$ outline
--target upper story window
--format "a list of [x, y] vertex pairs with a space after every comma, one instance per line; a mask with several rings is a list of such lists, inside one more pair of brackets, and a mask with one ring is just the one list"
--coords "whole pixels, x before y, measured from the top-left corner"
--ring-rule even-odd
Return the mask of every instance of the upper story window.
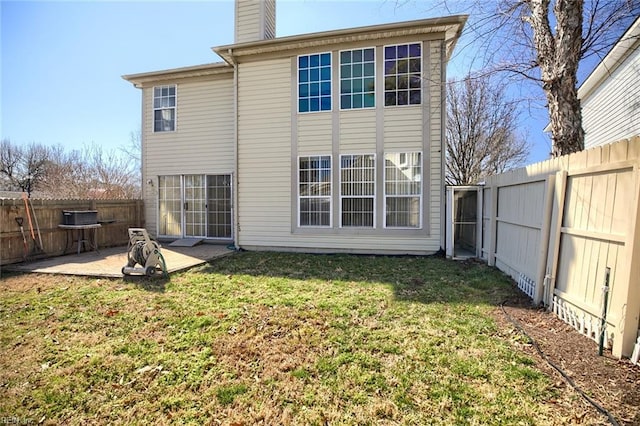
[[165, 86], [157, 86], [153, 88], [153, 102], [154, 120], [153, 131], [156, 132], [175, 131], [176, 112], [176, 85], [167, 85]]
[[344, 51], [340, 51], [340, 109], [354, 109], [375, 107], [375, 52], [374, 48], [367, 48]]
[[389, 46], [385, 46], [384, 51], [385, 99], [385, 106], [408, 105], [416, 105], [421, 104], [421, 90], [422, 68], [421, 43], [411, 43]]
[[322, 54], [303, 55], [298, 57], [298, 112], [306, 112], [331, 111], [331, 53], [320, 53]]

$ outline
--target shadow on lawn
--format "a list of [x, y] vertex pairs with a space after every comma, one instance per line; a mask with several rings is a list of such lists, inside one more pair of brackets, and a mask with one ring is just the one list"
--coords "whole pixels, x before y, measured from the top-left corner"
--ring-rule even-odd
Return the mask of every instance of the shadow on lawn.
[[166, 289], [166, 285], [170, 282], [170, 276], [149, 277], [142, 275], [124, 275], [122, 278], [124, 282], [132, 284], [141, 289], [151, 292], [160, 293], [164, 293]]
[[479, 261], [454, 261], [446, 259], [442, 255], [426, 256], [385, 256], [334, 254], [310, 254], [259, 252], [241, 252], [227, 258], [214, 260], [195, 271], [206, 273], [278, 277], [296, 280], [320, 280], [329, 283], [341, 283], [358, 282], [383, 284], [392, 286], [395, 298], [399, 300], [426, 303], [471, 303], [496, 305], [506, 299], [514, 296], [515, 286], [509, 277]]

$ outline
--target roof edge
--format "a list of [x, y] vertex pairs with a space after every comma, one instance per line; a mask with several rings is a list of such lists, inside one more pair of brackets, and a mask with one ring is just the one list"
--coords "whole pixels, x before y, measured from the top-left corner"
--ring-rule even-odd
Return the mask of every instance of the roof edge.
[[415, 29], [429, 27], [442, 27], [442, 32], [446, 32], [445, 39], [447, 46], [447, 59], [449, 59], [457, 40], [460, 36], [469, 15], [451, 15], [448, 16], [367, 26], [280, 37], [272, 39], [216, 46], [210, 48], [230, 64], [234, 64], [237, 56], [246, 56], [258, 53], [284, 51], [301, 47], [309, 47], [327, 45], [327, 40], [336, 39], [337, 44], [339, 39], [345, 37], [356, 37], [361, 40], [374, 39], [376, 34], [394, 32], [402, 36], [402, 32], [413, 28]]
[[578, 89], [578, 97], [582, 100], [590, 95], [609, 75], [615, 71], [618, 67], [629, 55], [635, 51], [640, 43], [640, 17], [638, 17], [621, 37], [607, 54], [594, 69], [580, 86]]
[[227, 62], [216, 62], [212, 63], [156, 71], [141, 73], [124, 75], [120, 76], [125, 80], [131, 82], [134, 86], [139, 87], [146, 83], [167, 80], [216, 75], [233, 72], [233, 68]]

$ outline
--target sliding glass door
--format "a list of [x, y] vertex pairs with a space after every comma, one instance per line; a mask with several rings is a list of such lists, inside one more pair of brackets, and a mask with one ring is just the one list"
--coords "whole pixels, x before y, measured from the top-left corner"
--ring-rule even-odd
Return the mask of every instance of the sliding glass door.
[[231, 175], [187, 175], [159, 176], [158, 231], [159, 236], [180, 238], [185, 237], [194, 237], [229, 240], [233, 238], [232, 228], [232, 208]]
[[206, 237], [206, 225], [205, 221], [206, 215], [206, 196], [205, 181], [206, 177], [203, 175], [185, 175], [183, 180], [184, 184], [184, 201], [183, 205], [184, 211], [184, 235], [187, 237]]

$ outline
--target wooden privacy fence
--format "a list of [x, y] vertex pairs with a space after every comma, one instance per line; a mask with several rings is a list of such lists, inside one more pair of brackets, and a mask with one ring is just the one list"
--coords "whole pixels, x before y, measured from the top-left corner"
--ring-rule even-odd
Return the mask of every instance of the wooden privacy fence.
[[[511, 275], [536, 304], [543, 303], [584, 335], [599, 342], [601, 331], [605, 336], [605, 346], [611, 347], [614, 356], [637, 358], [640, 342], [640, 228], [638, 211], [640, 207], [640, 140], [639, 136], [631, 139], [542, 162], [487, 178], [483, 190], [483, 223], [482, 256], [490, 264]], [[602, 330], [605, 275], [609, 271], [609, 286], [605, 326]]]
[[56, 256], [75, 252], [78, 246], [73, 240], [74, 236], [70, 235], [67, 230], [61, 229], [58, 225], [62, 224], [64, 211], [96, 210], [98, 221], [103, 222], [102, 227], [97, 230], [97, 238], [99, 247], [108, 247], [124, 245], [128, 243], [128, 227], [144, 227], [143, 204], [141, 200], [57, 200], [35, 199], [31, 200], [35, 217], [39, 225], [44, 253], [38, 251], [30, 233], [24, 199], [0, 199], [0, 266], [24, 261], [24, 242], [22, 234], [15, 218], [23, 218], [23, 225], [28, 245], [29, 259]]

